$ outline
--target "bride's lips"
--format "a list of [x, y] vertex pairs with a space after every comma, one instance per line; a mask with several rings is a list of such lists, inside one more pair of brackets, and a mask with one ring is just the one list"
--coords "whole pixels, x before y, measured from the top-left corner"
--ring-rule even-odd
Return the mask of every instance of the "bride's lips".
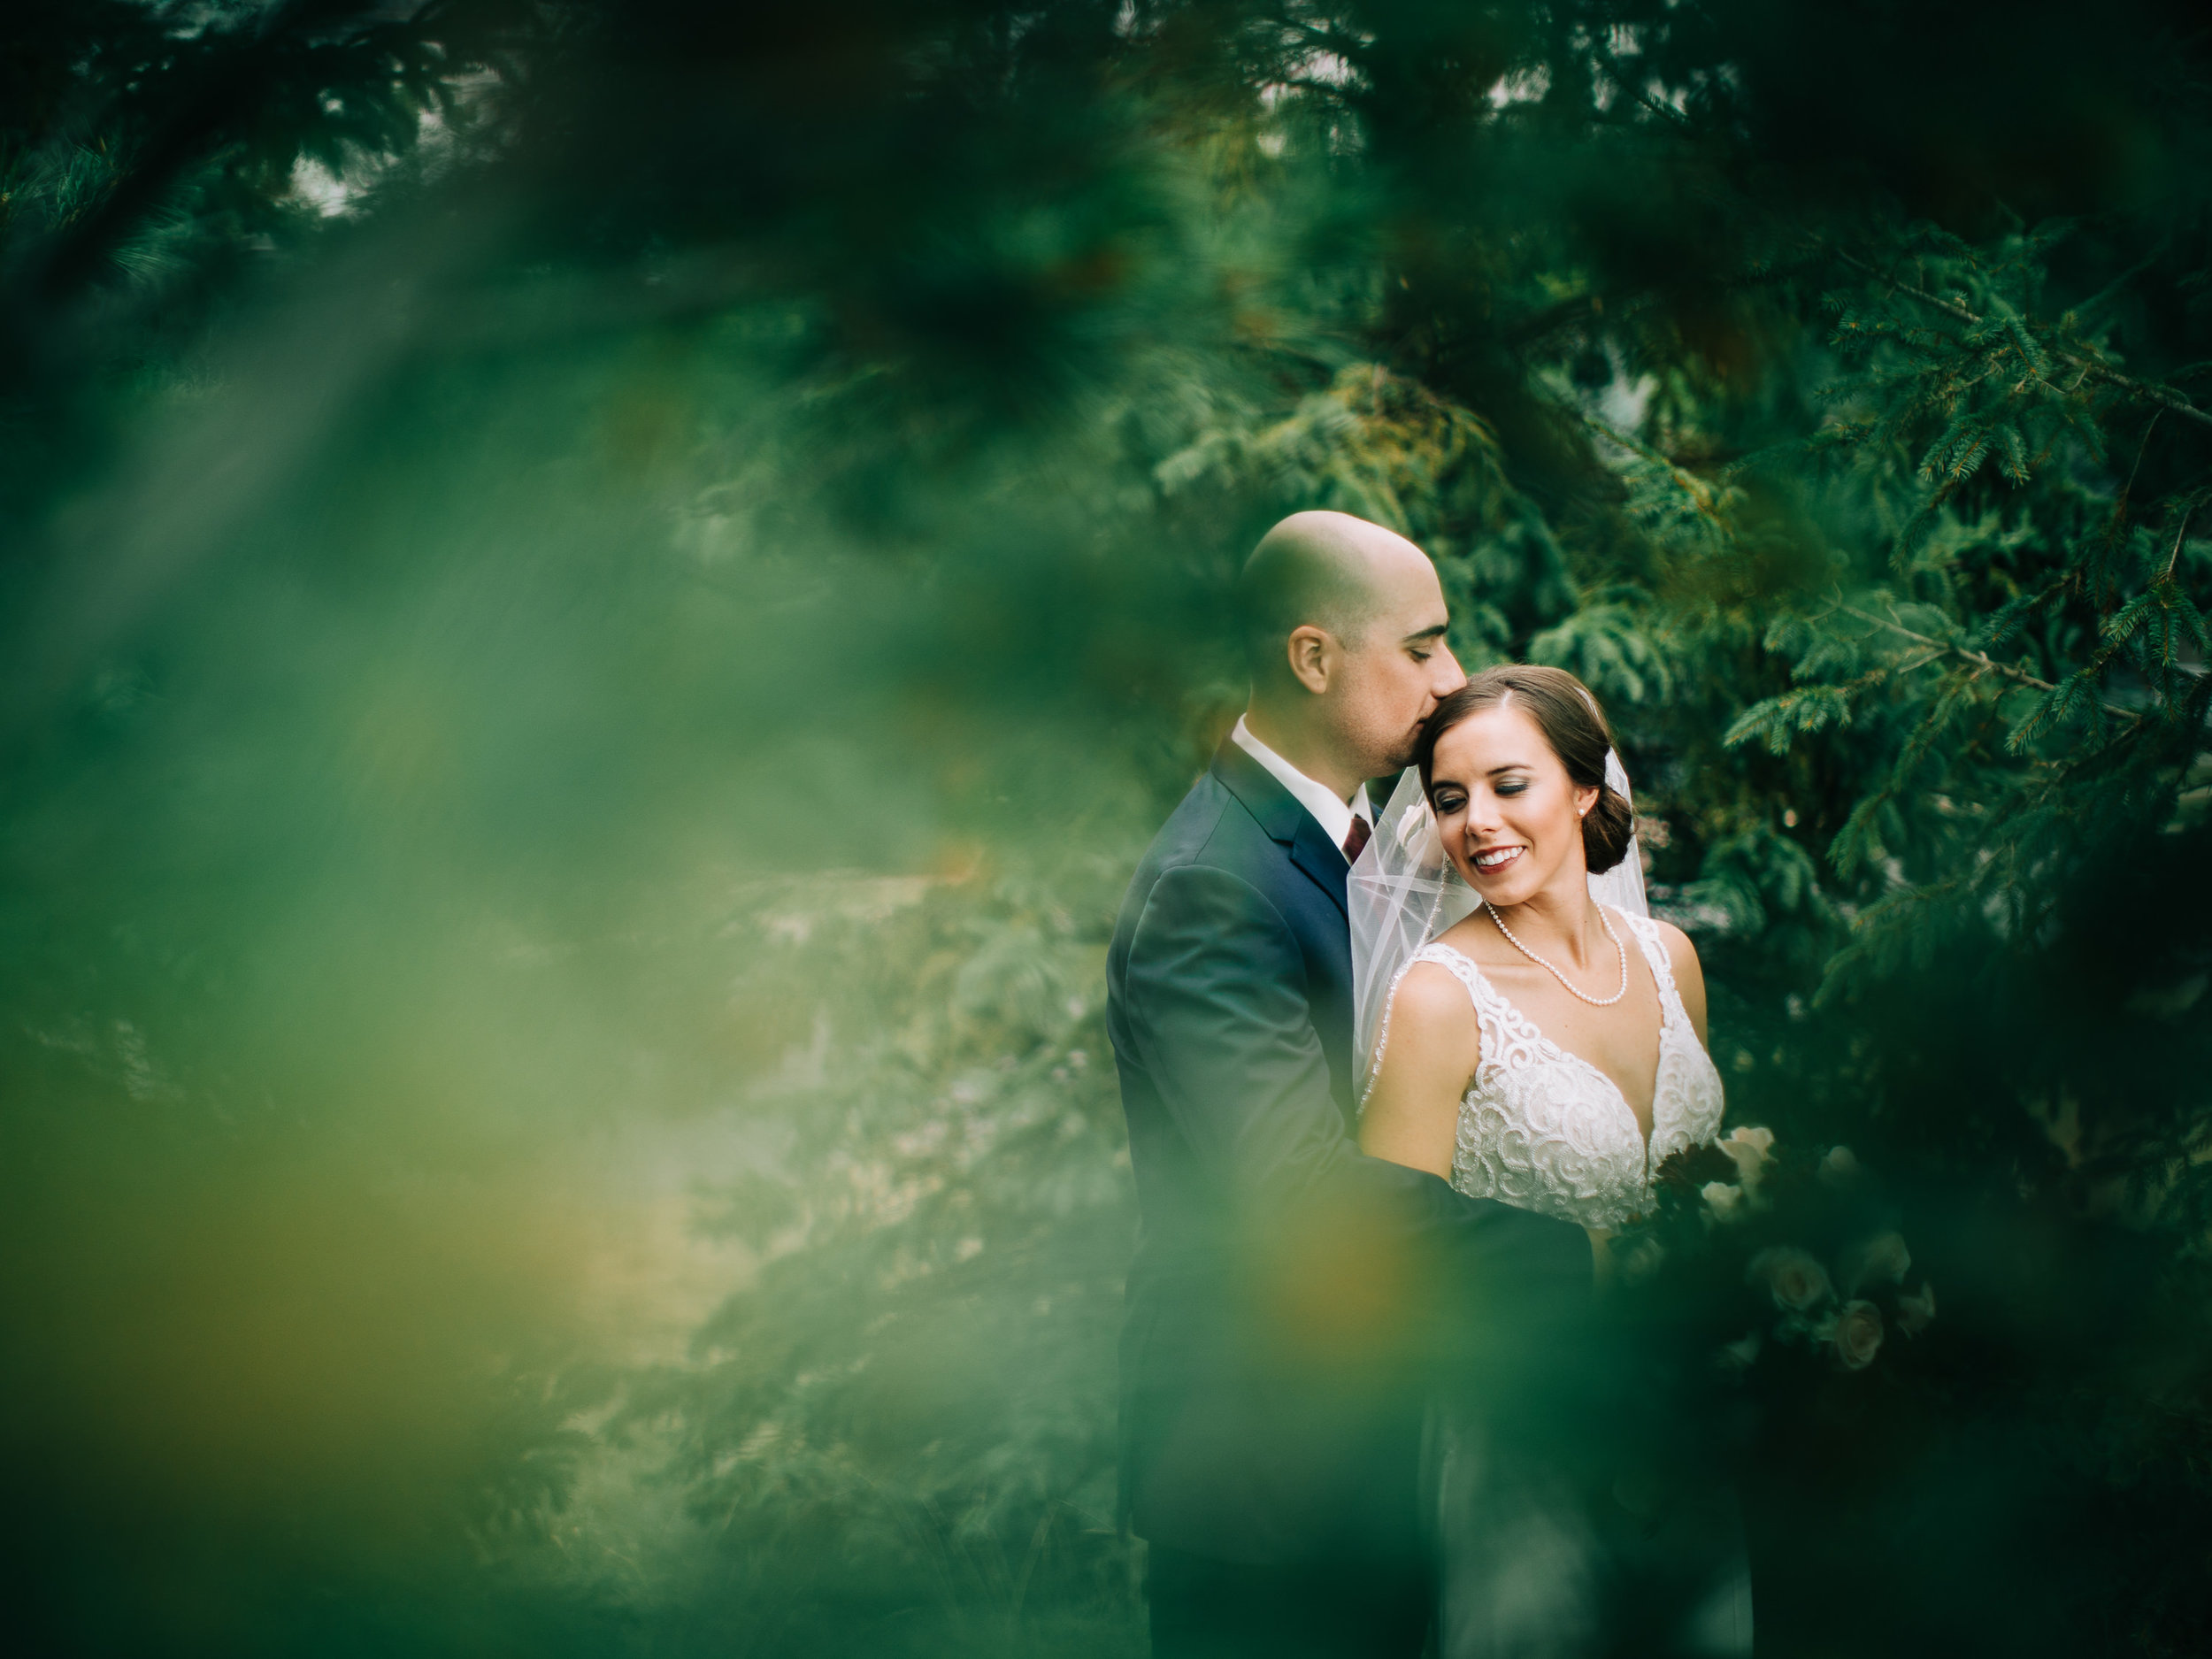
[[1520, 844], [1482, 849], [1473, 854], [1471, 861], [1478, 871], [1483, 873], [1493, 873], [1514, 862], [1525, 848]]

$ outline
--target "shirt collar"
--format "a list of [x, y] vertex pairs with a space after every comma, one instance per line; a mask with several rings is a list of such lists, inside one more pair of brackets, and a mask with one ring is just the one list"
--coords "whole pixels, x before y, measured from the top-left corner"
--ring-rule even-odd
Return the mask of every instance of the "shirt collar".
[[1230, 736], [1233, 741], [1281, 783], [1318, 824], [1333, 843], [1341, 850], [1356, 816], [1367, 821], [1371, 831], [1374, 818], [1363, 782], [1356, 790], [1348, 804], [1327, 787], [1302, 772], [1251, 733], [1241, 715]]

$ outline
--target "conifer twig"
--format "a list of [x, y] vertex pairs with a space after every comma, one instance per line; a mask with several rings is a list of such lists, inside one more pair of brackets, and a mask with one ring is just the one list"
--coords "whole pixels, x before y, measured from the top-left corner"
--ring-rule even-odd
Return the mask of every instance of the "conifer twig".
[[[1877, 616], [1839, 601], [1832, 609], [1896, 634], [1928, 648], [1933, 655], [1910, 665], [1916, 668], [1942, 655], [1954, 656], [1975, 664], [1979, 671], [1993, 672], [2019, 684], [2047, 693], [2058, 689], [2055, 684], [1991, 657], [1988, 654], [1919, 633], [1896, 621]], [[2099, 700], [2107, 712], [2132, 720], [2142, 719], [2142, 712]]]
[[2125, 511], [2151, 438], [2155, 430], [2157, 421], [2165, 411], [2162, 406], [2154, 411], [2147, 425], [2127, 480], [2115, 503], [2115, 523]]
[[2193, 502], [2183, 512], [2171, 550], [2161, 575], [2161, 581], [2170, 580], [2174, 573], [2190, 521], [2198, 503]]
[[1662, 451], [1598, 416], [1584, 411], [1576, 411], [1586, 425], [1620, 447], [1667, 471], [1678, 487], [1692, 498], [1701, 511], [1713, 517], [1716, 495], [1715, 486], [1679, 465]]
[[[2093, 356], [2062, 346], [2053, 346], [2052, 356], [2090, 376], [2120, 388], [2143, 399], [2207, 426], [2212, 426], [2212, 412], [2200, 408], [2173, 388], [2129, 376]], [[1914, 298], [1972, 327], [1983, 326], [1988, 320], [1965, 305], [1885, 273], [1877, 266], [1839, 248], [1832, 250], [1840, 260], [1893, 291]]]

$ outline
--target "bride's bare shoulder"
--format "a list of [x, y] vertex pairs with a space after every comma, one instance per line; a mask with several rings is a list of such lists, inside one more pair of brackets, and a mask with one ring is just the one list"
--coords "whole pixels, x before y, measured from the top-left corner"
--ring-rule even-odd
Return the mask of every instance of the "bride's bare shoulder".
[[1480, 1057], [1480, 1038], [1468, 992], [1448, 966], [1430, 959], [1412, 963], [1395, 985], [1371, 1083], [1360, 1108], [1359, 1144], [1367, 1154], [1449, 1179], [1454, 1156], [1455, 1129], [1462, 1096]]
[[1678, 978], [1686, 972], [1697, 973], [1700, 970], [1699, 958], [1694, 943], [1683, 930], [1671, 922], [1655, 917], [1649, 919], [1666, 951]]
[[1468, 988], [1449, 968], [1431, 959], [1412, 963], [1402, 978], [1394, 995], [1390, 1012], [1392, 1039], [1430, 1044], [1459, 1041], [1479, 1045], [1479, 1039]]

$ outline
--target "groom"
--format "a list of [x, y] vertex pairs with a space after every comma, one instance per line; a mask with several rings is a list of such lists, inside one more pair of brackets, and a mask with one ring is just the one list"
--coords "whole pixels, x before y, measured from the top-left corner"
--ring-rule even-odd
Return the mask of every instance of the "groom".
[[1156, 1658], [1420, 1654], [1434, 1584], [1419, 1490], [1423, 1363], [1472, 1328], [1470, 1308], [1531, 1307], [1588, 1286], [1589, 1248], [1579, 1228], [1458, 1194], [1440, 1179], [1359, 1154], [1346, 872], [1373, 826], [1364, 781], [1403, 768], [1425, 716], [1465, 679], [1444, 641], [1448, 615], [1433, 565], [1409, 541], [1348, 514], [1296, 513], [1268, 532], [1245, 567], [1239, 589], [1252, 688], [1246, 713], [1148, 849], [1124, 900], [1109, 958], [1110, 1016], [1142, 1219], [1122, 1348], [1122, 1501], [1133, 1529], [1148, 1541], [1148, 1587]]

